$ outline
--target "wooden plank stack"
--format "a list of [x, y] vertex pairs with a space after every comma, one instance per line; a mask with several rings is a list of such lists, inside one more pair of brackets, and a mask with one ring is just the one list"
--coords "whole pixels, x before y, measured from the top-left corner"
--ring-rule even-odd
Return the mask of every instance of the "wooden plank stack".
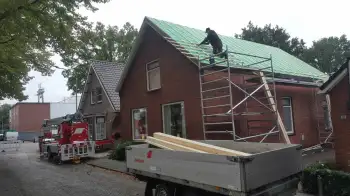
[[204, 153], [216, 154], [220, 155], [233, 156], [248, 156], [252, 154], [250, 154], [239, 151], [234, 150], [220, 147], [213, 145], [203, 143], [190, 140], [158, 132], [157, 132], [153, 134], [153, 137], [149, 136], [147, 137], [146, 142], [153, 145], [163, 149], [179, 151], [193, 152]]

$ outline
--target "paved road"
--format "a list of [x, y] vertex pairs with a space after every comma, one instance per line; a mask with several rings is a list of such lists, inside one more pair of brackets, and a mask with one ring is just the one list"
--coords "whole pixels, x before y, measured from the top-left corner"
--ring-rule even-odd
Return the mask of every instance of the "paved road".
[[[135, 180], [128, 176], [113, 172], [91, 167], [84, 164], [75, 165], [69, 164], [59, 166], [40, 159], [37, 152], [37, 143], [23, 143], [20, 151], [5, 152], [7, 153], [0, 152], [0, 196], [65, 196], [69, 195], [86, 196], [142, 196], [145, 187], [144, 183]], [[303, 194], [296, 194], [299, 196], [307, 196]]]
[[61, 165], [59, 166], [49, 163], [45, 160], [40, 160], [37, 153], [37, 144], [31, 143], [23, 143], [20, 152], [8, 152], [4, 153], [0, 152], [0, 196], [65, 196], [69, 195], [86, 196], [141, 196], [144, 190], [144, 183], [136, 181], [127, 176], [116, 173], [94, 168], [84, 164], [76, 165]]

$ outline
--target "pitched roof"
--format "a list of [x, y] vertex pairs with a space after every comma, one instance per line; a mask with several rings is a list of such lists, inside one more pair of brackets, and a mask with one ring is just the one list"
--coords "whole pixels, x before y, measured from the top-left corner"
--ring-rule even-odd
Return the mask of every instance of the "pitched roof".
[[322, 93], [327, 93], [335, 87], [348, 73], [349, 75], [350, 57], [348, 57], [346, 62], [333, 74], [332, 74], [326, 82], [321, 85], [320, 90], [322, 90], [318, 93], [324, 94]]
[[[227, 36], [219, 35], [224, 45], [226, 45], [229, 51], [235, 52], [235, 54], [230, 53], [229, 57], [230, 61], [230, 66], [234, 68], [238, 68], [250, 70], [257, 70], [271, 66], [271, 61], [266, 60], [272, 57], [274, 72], [281, 75], [293, 76], [317, 80], [327, 80], [328, 76], [317, 69], [297, 58], [278, 48], [257, 43], [236, 38]], [[142, 41], [142, 35], [146, 25], [150, 26], [157, 32], [172, 43], [177, 48], [181, 47], [182, 51], [186, 51], [185, 55], [191, 59], [199, 57], [200, 59], [205, 58], [212, 54], [212, 50], [210, 46], [197, 46], [206, 36], [204, 31], [176, 24], [169, 22], [148, 17], [145, 17], [145, 19], [140, 30], [140, 32], [126, 66], [125, 70], [117, 87], [118, 92], [119, 91], [126, 76], [130, 65], [140, 44]], [[228, 66], [225, 62], [222, 66]], [[207, 60], [201, 62], [207, 63]]]
[[94, 60], [96, 61], [92, 61], [92, 62], [86, 82], [85, 81], [84, 93], [82, 96], [79, 106], [80, 110], [82, 106], [82, 104], [81, 104], [84, 100], [85, 95], [88, 89], [87, 86], [88, 85], [90, 80], [91, 80], [92, 71], [94, 71], [98, 80], [108, 99], [112, 107], [115, 111], [119, 111], [120, 109], [120, 104], [119, 93], [115, 91], [116, 87], [124, 68], [124, 64], [119, 63], [115, 62], [99, 61]]

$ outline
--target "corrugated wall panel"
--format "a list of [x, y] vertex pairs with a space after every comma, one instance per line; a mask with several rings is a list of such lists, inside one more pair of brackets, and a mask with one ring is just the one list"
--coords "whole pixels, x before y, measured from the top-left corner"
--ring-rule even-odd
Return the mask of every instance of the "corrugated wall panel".
[[50, 103], [50, 119], [53, 118], [55, 118], [67, 115], [68, 114], [72, 114], [76, 112], [76, 104], [74, 103]]

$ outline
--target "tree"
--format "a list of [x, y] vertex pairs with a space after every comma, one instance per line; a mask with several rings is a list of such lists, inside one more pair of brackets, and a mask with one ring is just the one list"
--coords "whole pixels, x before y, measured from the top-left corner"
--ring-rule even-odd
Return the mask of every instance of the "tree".
[[107, 3], [109, 0], [40, 0], [10, 0], [6, 1], [0, 1], [0, 78], [1, 82], [0, 87], [0, 100], [7, 98], [13, 98], [20, 101], [28, 98], [23, 94], [24, 86], [31, 78], [27, 75], [30, 70], [35, 70], [40, 72], [44, 75], [50, 75], [54, 72], [55, 65], [50, 59], [53, 53], [64, 55], [71, 54], [76, 46], [75, 36], [80, 30], [88, 25], [86, 17], [81, 16], [78, 12], [78, 8], [85, 8], [91, 11], [97, 10], [91, 3]]
[[259, 43], [272, 46], [277, 47], [297, 57], [302, 58], [303, 53], [306, 48], [304, 40], [296, 37], [292, 38], [286, 31], [285, 29], [277, 25], [273, 28], [270, 23], [266, 25], [262, 28], [255, 25], [250, 21], [246, 27], [242, 28], [241, 34], [236, 34], [235, 37], [238, 38]]
[[62, 72], [62, 75], [68, 79], [67, 83], [68, 89], [73, 91], [73, 94], [82, 92], [91, 60], [100, 60], [113, 62], [117, 61], [125, 64], [131, 51], [135, 39], [138, 33], [137, 29], [129, 23], [125, 23], [121, 29], [117, 26], [106, 26], [99, 22], [93, 28], [89, 28], [81, 29], [78, 36], [78, 46], [74, 52], [74, 53], [67, 55], [62, 58], [62, 62], [66, 65], [67, 69]]
[[0, 106], [0, 124], [1, 122], [0, 127], [1, 125], [0, 130], [5, 130], [9, 129], [9, 113], [12, 106], [9, 104], [4, 104]]
[[350, 42], [345, 35], [343, 35], [339, 37], [331, 37], [323, 38], [313, 42], [312, 46], [305, 51], [304, 58], [305, 61], [323, 72], [330, 73], [334, 72], [340, 66], [346, 61], [346, 57], [350, 57]]

